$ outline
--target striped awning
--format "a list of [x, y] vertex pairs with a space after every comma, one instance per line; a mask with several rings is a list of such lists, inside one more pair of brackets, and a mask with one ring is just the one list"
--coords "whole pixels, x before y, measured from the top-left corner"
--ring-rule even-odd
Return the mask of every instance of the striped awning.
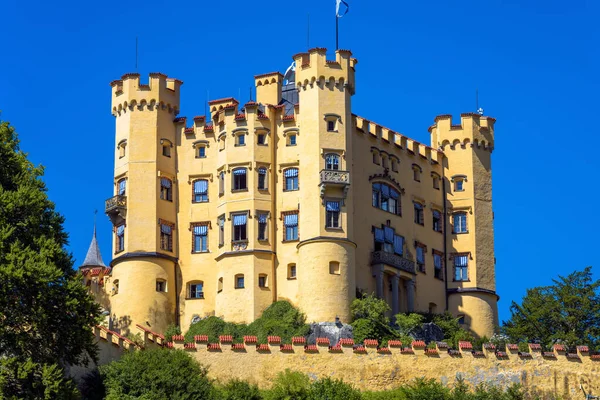
[[196, 225], [195, 227], [194, 225], [193, 231], [194, 235], [199, 235], [203, 236], [207, 235], [208, 227], [207, 225]]
[[293, 227], [298, 225], [298, 214], [289, 214], [284, 216], [284, 225], [287, 227]]
[[162, 224], [161, 225], [161, 232], [167, 234], [171, 234], [172, 232], [172, 227], [170, 225]]
[[245, 214], [240, 214], [236, 215], [233, 215], [233, 225], [236, 226], [246, 225], [247, 219], [247, 215]]
[[121, 225], [117, 227], [117, 235], [121, 236], [122, 235], [124, 234], [125, 226], [126, 225]]
[[246, 173], [246, 169], [244, 168], [241, 168], [233, 170], [233, 174], [236, 175], [245, 175]]
[[261, 223], [265, 223], [267, 222], [268, 214], [264, 213], [260, 213], [262, 214], [258, 214], [258, 222]]
[[340, 210], [340, 202], [338, 201], [327, 201], [326, 204], [326, 211], [339, 212]]
[[171, 180], [170, 180], [167, 178], [161, 178], [161, 186], [168, 188], [171, 188]]
[[385, 240], [384, 232], [383, 229], [377, 228], [375, 228], [374, 231], [375, 241], [378, 242], [384, 242]]
[[206, 180], [199, 180], [194, 182], [194, 194], [206, 194], [208, 189], [208, 181]]
[[286, 178], [289, 177], [294, 177], [298, 176], [298, 169], [296, 168], [289, 168], [284, 171], [284, 175]]

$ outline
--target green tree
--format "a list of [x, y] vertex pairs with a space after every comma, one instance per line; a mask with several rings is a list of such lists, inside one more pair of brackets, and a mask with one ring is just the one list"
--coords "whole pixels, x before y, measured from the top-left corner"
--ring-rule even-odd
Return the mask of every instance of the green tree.
[[553, 343], [560, 342], [572, 347], [578, 344], [585, 344], [596, 350], [600, 344], [600, 281], [592, 280], [592, 268], [588, 267], [581, 271], [576, 271], [565, 277], [561, 276], [553, 281], [553, 285], [528, 289], [525, 296], [520, 304], [513, 302], [510, 308], [511, 318], [503, 323], [503, 331], [515, 342], [530, 342], [538, 339], [545, 347], [550, 347]]
[[220, 388], [219, 400], [261, 400], [262, 397], [258, 388], [256, 385], [253, 385], [245, 381], [237, 379], [233, 379]]
[[351, 324], [353, 328], [354, 339], [356, 343], [361, 343], [366, 339], [376, 339], [382, 344], [392, 338], [397, 339], [401, 337], [399, 333], [391, 329], [389, 319], [386, 315], [390, 310], [388, 304], [384, 300], [372, 295], [365, 295], [361, 298], [352, 301], [350, 308], [353, 319]]
[[327, 377], [319, 379], [312, 384], [309, 397], [310, 400], [361, 400], [362, 397], [360, 392], [351, 385], [342, 381], [341, 379], [335, 380]]
[[268, 400], [309, 400], [311, 386], [308, 376], [299, 372], [287, 370], [278, 374], [271, 389], [265, 392], [265, 398]]
[[20, 149], [17, 135], [13, 127], [7, 122], [0, 121], [0, 392], [4, 398], [58, 398], [72, 392], [72, 383], [63, 377], [64, 364], [84, 364], [91, 358], [95, 358], [97, 350], [93, 340], [92, 328], [99, 320], [99, 309], [78, 276], [72, 268], [73, 262], [71, 255], [65, 249], [68, 237], [62, 226], [64, 220], [46, 194], [47, 189], [42, 179], [43, 167], [33, 165]]
[[181, 350], [154, 349], [127, 353], [118, 360], [99, 368], [106, 388], [106, 400], [131, 400], [141, 398], [149, 400], [176, 400], [211, 399], [216, 396], [212, 384], [207, 377], [207, 369], [198, 364], [190, 355]]

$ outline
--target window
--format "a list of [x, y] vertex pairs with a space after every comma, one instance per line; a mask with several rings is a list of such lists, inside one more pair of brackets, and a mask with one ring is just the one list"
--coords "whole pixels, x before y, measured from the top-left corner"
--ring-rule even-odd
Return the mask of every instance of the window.
[[241, 133], [236, 135], [236, 146], [245, 146], [245, 133], [243, 132]]
[[188, 286], [188, 298], [193, 299], [203, 299], [204, 297], [203, 286], [203, 282], [196, 282], [194, 283], [190, 283]]
[[263, 241], [267, 240], [267, 224], [268, 214], [266, 213], [259, 213], [258, 216], [258, 239], [259, 241]]
[[259, 288], [266, 288], [268, 287], [267, 276], [266, 274], [259, 274], [258, 280], [258, 284]]
[[224, 230], [225, 218], [224, 216], [220, 216], [217, 221], [219, 232], [219, 246], [223, 246], [224, 244]]
[[461, 178], [456, 178], [454, 181], [454, 191], [458, 192], [460, 191], [464, 191], [464, 180]]
[[197, 149], [196, 159], [197, 158], [206, 158], [206, 147], [204, 146], [199, 146]]
[[126, 193], [126, 180], [125, 178], [118, 180], [118, 187], [117, 194], [121, 196], [124, 196]]
[[379, 165], [380, 163], [380, 156], [378, 151], [374, 150], [372, 150], [373, 158], [373, 163]]
[[257, 144], [260, 145], [266, 145], [266, 134], [265, 134], [262, 133], [257, 135]]
[[233, 191], [246, 190], [247, 190], [247, 174], [246, 176], [247, 171], [246, 168], [238, 168], [233, 170]]
[[422, 170], [421, 167], [415, 164], [412, 165], [413, 173], [413, 177], [414, 181], [420, 182], [421, 174]]
[[340, 201], [326, 201], [326, 228], [340, 228]]
[[469, 254], [459, 254], [454, 256], [453, 261], [454, 259], [454, 281], [468, 281], [468, 262]]
[[208, 250], [208, 243], [207, 239], [208, 231], [208, 224], [206, 223], [194, 224], [192, 228], [193, 238], [193, 246], [192, 250], [194, 253], [207, 252]]
[[298, 168], [289, 168], [285, 170], [284, 169], [285, 185], [284, 191], [294, 191], [299, 189], [299, 177], [298, 179], [299, 172]]
[[162, 149], [162, 155], [166, 157], [171, 157], [171, 148], [169, 144], [163, 144]]
[[117, 279], [113, 281], [112, 295], [115, 295], [119, 293], [119, 280]]
[[221, 151], [225, 149], [226, 139], [226, 135], [224, 132], [219, 138], [219, 151]]
[[219, 174], [219, 194], [221, 197], [224, 193], [225, 185], [225, 172], [223, 171], [222, 170]]
[[452, 233], [468, 233], [467, 226], [467, 216], [466, 212], [459, 212], [453, 214], [453, 226], [454, 232]]
[[247, 241], [247, 214], [245, 213], [243, 214], [233, 214], [233, 241]]
[[340, 275], [340, 263], [336, 261], [333, 261], [329, 262], [329, 270], [330, 274], [336, 275]]
[[373, 206], [397, 215], [401, 215], [400, 200], [400, 193], [392, 187], [386, 184], [382, 183], [372, 183], [372, 204]]
[[331, 121], [327, 121], [327, 131], [335, 131], [335, 121], [329, 120]]
[[424, 273], [426, 272], [425, 267], [425, 254], [426, 248], [419, 244], [417, 244], [416, 251], [417, 267], [419, 271]]
[[434, 277], [438, 279], [443, 280], [443, 270], [442, 268], [443, 264], [442, 253], [441, 253], [437, 251], [433, 250], [434, 270]]
[[394, 229], [388, 226], [384, 226], [383, 228], [374, 228], [374, 233], [375, 251], [384, 251], [391, 254], [403, 255], [404, 241], [404, 237], [396, 234]]
[[442, 232], [442, 223], [441, 212], [437, 210], [432, 210], [433, 226], [433, 230], [437, 232]]
[[297, 136], [294, 134], [289, 134], [288, 137], [288, 141], [287, 145], [290, 146], [296, 146], [297, 142]]
[[388, 168], [388, 160], [387, 156], [383, 156], [381, 157], [382, 163], [382, 167], [386, 169]]
[[459, 324], [464, 325], [465, 323], [465, 316], [463, 315], [459, 315], [457, 316], [458, 322]]
[[430, 314], [435, 314], [437, 311], [437, 305], [434, 303], [429, 303], [428, 312]]
[[167, 288], [166, 281], [162, 279], [157, 279], [156, 282], [156, 291], [159, 292], [166, 292], [167, 290]]
[[125, 157], [126, 153], [126, 149], [127, 141], [125, 140], [123, 140], [119, 143], [118, 148], [119, 154], [119, 158], [121, 158]]
[[341, 157], [337, 154], [330, 153], [325, 155], [325, 169], [330, 170], [339, 170], [340, 158]]
[[435, 173], [432, 173], [432, 180], [433, 188], [437, 190], [441, 189], [440, 188], [440, 176]]
[[173, 225], [163, 222], [160, 226], [160, 246], [162, 250], [171, 251], [173, 250], [172, 243], [173, 245]]
[[261, 190], [266, 190], [267, 188], [267, 168], [261, 166], [258, 170], [258, 189]]
[[424, 214], [423, 210], [424, 206], [420, 203], [416, 202], [414, 202], [414, 222], [417, 224], [424, 225]]
[[192, 202], [195, 203], [208, 202], [208, 180], [201, 179], [203, 180], [198, 180], [194, 181], [193, 186], [193, 197]]
[[244, 276], [243, 274], [239, 274], [235, 276], [235, 289], [242, 289], [245, 287], [244, 284]]
[[296, 279], [296, 264], [289, 264], [288, 267], [288, 279]]
[[284, 221], [285, 233], [285, 241], [289, 241], [298, 240], [298, 213], [296, 212], [294, 213], [290, 213], [283, 216]]
[[391, 162], [391, 168], [393, 172], [398, 172], [398, 161], [394, 158], [390, 158]]
[[168, 201], [172, 201], [172, 182], [170, 179], [166, 178], [162, 177], [164, 178], [161, 178], [161, 182], [160, 199]]
[[115, 249], [116, 249], [115, 253], [118, 253], [124, 251], [124, 241], [125, 225], [123, 224], [124, 225], [119, 225], [116, 230], [116, 244]]
[[223, 278], [221, 277], [218, 279], [217, 292], [218, 293], [222, 292], [223, 288]]

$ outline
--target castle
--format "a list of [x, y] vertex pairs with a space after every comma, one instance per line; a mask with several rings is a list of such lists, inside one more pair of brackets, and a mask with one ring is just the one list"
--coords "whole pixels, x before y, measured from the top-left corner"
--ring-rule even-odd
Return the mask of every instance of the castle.
[[111, 317], [111, 328], [125, 333], [138, 324], [162, 333], [169, 324], [179, 324], [184, 332], [192, 321], [212, 314], [234, 322], [252, 322], [274, 301], [288, 299], [305, 313], [308, 321], [350, 321], [349, 303], [361, 293], [374, 293], [388, 302], [393, 313], [415, 311], [450, 312], [477, 335], [490, 337], [498, 323], [491, 188], [491, 154], [494, 144], [494, 119], [474, 113], [461, 114], [460, 124], [453, 123], [451, 115], [439, 115], [430, 128], [430, 147], [352, 113], [351, 101], [355, 91], [356, 60], [348, 50], [336, 50], [335, 60], [328, 60], [323, 47], [293, 56], [295, 69], [255, 76], [256, 100], [242, 105], [234, 97], [209, 101], [210, 117], [178, 118], [181, 81], [153, 72], [148, 84], [141, 84], [139, 74], [127, 74], [112, 83], [112, 112], [116, 121], [114, 195], [106, 201], [105, 211], [114, 225], [111, 267], [104, 266], [94, 237], [82, 269], [86, 282]]

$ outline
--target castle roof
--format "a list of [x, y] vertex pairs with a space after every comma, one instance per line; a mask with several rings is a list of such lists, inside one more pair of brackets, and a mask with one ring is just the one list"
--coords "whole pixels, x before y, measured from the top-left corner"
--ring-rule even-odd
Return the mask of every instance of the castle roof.
[[96, 236], [96, 226], [94, 225], [93, 237], [87, 253], [84, 261], [80, 268], [87, 267], [103, 267], [107, 266], [103, 262]]

